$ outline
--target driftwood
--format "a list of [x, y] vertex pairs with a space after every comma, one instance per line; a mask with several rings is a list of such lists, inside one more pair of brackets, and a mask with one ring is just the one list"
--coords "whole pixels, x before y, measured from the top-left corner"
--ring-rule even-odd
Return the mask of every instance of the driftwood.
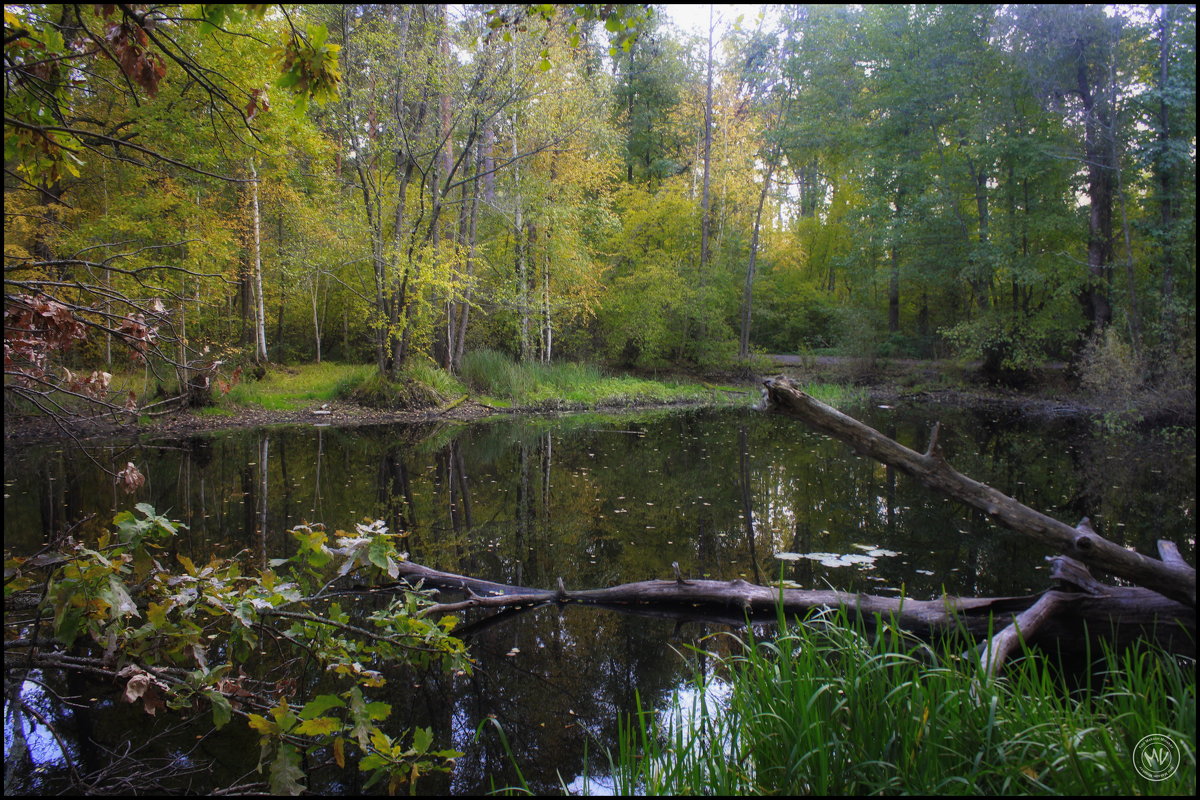
[[[879, 596], [832, 590], [805, 590], [754, 585], [741, 581], [686, 580], [676, 567], [674, 580], [650, 580], [600, 589], [566, 590], [561, 577], [555, 590], [506, 585], [438, 571], [408, 561], [400, 565], [400, 577], [409, 584], [464, 594], [465, 600], [437, 603], [426, 613], [447, 613], [471, 608], [504, 609], [506, 613], [552, 604], [584, 604], [679, 620], [700, 619], [732, 623], [775, 618], [778, 613], [803, 616], [820, 609], [842, 609], [862, 617], [880, 616], [925, 639], [958, 632], [984, 641], [978, 654], [986, 670], [995, 672], [1022, 643], [1068, 652], [1084, 652], [1088, 644], [1102, 638], [1118, 646], [1139, 639], [1152, 639], [1171, 651], [1195, 656], [1195, 573], [1171, 542], [1158, 542], [1160, 559], [1148, 558], [1108, 541], [1094, 531], [1086, 518], [1072, 528], [954, 470], [941, 453], [936, 424], [926, 454], [918, 453], [799, 391], [787, 378], [767, 379], [760, 408], [793, 415], [875, 459], [901, 469], [927, 485], [983, 511], [1006, 526], [1063, 553], [1050, 559], [1057, 586], [1037, 595], [984, 598], [943, 597], [931, 600]], [[1130, 587], [1107, 585], [1091, 576], [1089, 565], [1138, 584]]]

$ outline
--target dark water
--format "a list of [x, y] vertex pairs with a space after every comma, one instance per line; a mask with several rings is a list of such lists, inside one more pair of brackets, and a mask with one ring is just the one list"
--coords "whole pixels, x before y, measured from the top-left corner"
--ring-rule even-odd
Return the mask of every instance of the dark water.
[[[559, 577], [572, 589], [671, 576], [674, 561], [686, 576], [766, 582], [782, 577], [802, 585], [930, 597], [943, 591], [967, 595], [1022, 594], [1045, 587], [1044, 550], [787, 418], [737, 410], [646, 413], [619, 417], [588, 415], [413, 427], [290, 427], [92, 446], [91, 456], [112, 469], [133, 460], [149, 478], [134, 498], [119, 494], [105, 473], [67, 447], [5, 452], [5, 549], [29, 552], [49, 534], [94, 513], [77, 538], [106, 526], [114, 511], [144, 501], [189, 526], [176, 543], [179, 552], [198, 557], [248, 550], [259, 561], [290, 555], [289, 527], [305, 520], [349, 530], [356, 521], [383, 519], [391, 531], [408, 531], [405, 547], [414, 561], [491, 580], [550, 589]], [[577, 779], [589, 757], [593, 774], [605, 772], [604, 748], [615, 748], [618, 718], [637, 707], [663, 707], [674, 690], [707, 664], [681, 645], [723, 628], [692, 623], [678, 629], [669, 622], [570, 607], [534, 611], [486, 629], [468, 641], [479, 667], [471, 677], [429, 673], [394, 675], [379, 697], [393, 705], [392, 727], [431, 726], [438, 744], [466, 752], [449, 778], [431, 778], [418, 788], [429, 793], [472, 793], [513, 781], [510, 761], [490, 727], [476, 743], [475, 732], [489, 716], [500, 722], [531, 789], [550, 792]], [[855, 412], [887, 435], [923, 451], [932, 419], [943, 421], [942, 445], [955, 468], [1069, 524], [1089, 515], [1100, 533], [1148, 553], [1158, 538], [1174, 539], [1195, 563], [1195, 432], [1112, 436], [1085, 422], [1039, 422], [956, 409], [869, 408]], [[256, 766], [257, 738], [247, 730], [196, 743], [193, 729], [169, 735], [166, 724], [102, 699], [100, 708], [66, 715], [65, 731], [89, 730], [101, 742], [150, 741], [145, 758], [169, 758], [190, 747], [219, 765], [198, 784], [228, 785]], [[315, 776], [313, 787], [332, 792], [357, 792], [359, 778], [353, 771]], [[46, 738], [43, 749], [52, 774], [57, 748]], [[74, 742], [83, 761], [101, 756]]]

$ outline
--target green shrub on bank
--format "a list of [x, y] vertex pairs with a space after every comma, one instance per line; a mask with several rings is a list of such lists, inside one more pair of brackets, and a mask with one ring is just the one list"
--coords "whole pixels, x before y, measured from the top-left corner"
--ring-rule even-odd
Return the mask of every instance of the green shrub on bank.
[[[1195, 790], [1196, 700], [1194, 665], [1145, 648], [1107, 655], [1108, 668], [1097, 688], [1071, 689], [1044, 657], [1029, 656], [1008, 666], [1004, 678], [988, 679], [951, 644], [932, 649], [883, 624], [873, 633], [840, 620], [837, 624], [788, 625], [774, 642], [747, 642], [744, 655], [719, 659], [730, 675], [728, 683], [698, 680], [690, 707], [677, 696], [665, 719], [645, 711], [623, 734], [613, 773], [618, 794], [734, 795], [755, 794], [869, 795], [874, 794], [1193, 794]], [[1172, 776], [1156, 783], [1137, 774], [1131, 754], [1139, 741], [1150, 734], [1165, 734], [1177, 744], [1182, 762]]]
[[425, 410], [438, 407], [465, 393], [463, 386], [449, 374], [429, 364], [413, 364], [406, 368], [396, 380], [389, 380], [374, 370], [355, 383], [345, 384], [339, 387], [339, 397], [368, 407], [388, 410], [405, 411]]
[[[241, 379], [224, 395], [218, 395], [218, 406], [206, 413], [218, 415], [238, 406], [293, 412], [338, 399], [388, 411], [423, 410], [446, 405], [469, 394], [493, 406], [538, 409], [580, 410], [602, 406], [625, 406], [682, 402], [749, 403], [758, 395], [756, 387], [734, 387], [606, 375], [598, 366], [577, 363], [519, 364], [498, 351], [482, 350], [465, 355], [459, 378], [425, 360], [408, 364], [397, 381], [385, 380], [373, 365], [313, 364], [269, 368], [260, 379]], [[804, 390], [826, 403], [839, 406], [862, 400], [863, 391], [836, 384], [809, 384]]]

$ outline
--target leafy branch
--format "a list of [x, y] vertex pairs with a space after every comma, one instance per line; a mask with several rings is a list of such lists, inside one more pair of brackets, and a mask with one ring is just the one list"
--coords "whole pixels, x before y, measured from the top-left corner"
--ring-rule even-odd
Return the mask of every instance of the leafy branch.
[[[217, 731], [238, 718], [260, 735], [260, 765], [271, 793], [296, 795], [306, 789], [301, 763], [320, 753], [343, 769], [353, 759], [372, 785], [386, 780], [390, 793], [430, 772], [446, 770], [461, 753], [435, 749], [429, 729], [387, 733], [381, 726], [392, 712], [388, 704], [370, 699], [369, 692], [386, 684], [383, 668], [400, 664], [437, 665], [464, 673], [473, 667], [462, 642], [448, 634], [456, 619], [431, 620], [423, 614], [434, 602], [421, 592], [389, 590], [387, 602], [375, 612], [354, 619], [335, 599], [357, 589], [360, 594], [381, 594], [380, 583], [393, 580], [406, 556], [395, 547], [400, 537], [377, 523], [328, 534], [320, 525], [301, 525], [289, 532], [298, 549], [294, 555], [255, 567], [245, 553], [200, 564], [176, 551], [172, 569], [163, 565], [181, 526], [142, 503], [115, 516], [112, 529], [88, 544], [66, 536], [54, 549], [32, 556], [5, 559], [6, 677], [19, 683], [34, 670], [54, 670], [103, 677], [117, 684], [123, 701], [140, 705], [149, 716], [208, 708]], [[278, 677], [246, 674], [244, 664], [266, 665], [263, 644], [273, 640]], [[5, 696], [18, 712], [23, 700]], [[327, 673], [340, 685], [327, 691]], [[86, 776], [74, 776], [77, 785], [86, 785]]]

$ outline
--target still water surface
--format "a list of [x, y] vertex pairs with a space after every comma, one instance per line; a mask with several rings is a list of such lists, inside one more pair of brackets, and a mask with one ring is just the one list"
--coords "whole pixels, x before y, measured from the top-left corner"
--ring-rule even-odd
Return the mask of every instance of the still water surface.
[[[133, 460], [148, 478], [134, 498], [117, 493], [109, 477], [69, 448], [51, 447], [5, 453], [5, 548], [28, 553], [48, 534], [95, 512], [76, 536], [97, 531], [119, 510], [141, 501], [188, 525], [174, 547], [195, 558], [248, 551], [261, 562], [291, 554], [290, 526], [323, 521], [333, 530], [376, 518], [403, 533], [410, 559], [441, 569], [524, 586], [592, 588], [671, 575], [676, 561], [685, 576], [765, 582], [782, 577], [801, 585], [914, 596], [1023, 594], [1045, 586], [1044, 551], [919, 485], [788, 418], [739, 410], [688, 410], [618, 416], [578, 415], [451, 424], [346, 428], [302, 426], [108, 443], [89, 448], [94, 458], [116, 469]], [[471, 677], [427, 673], [395, 675], [381, 691], [394, 710], [391, 725], [432, 727], [437, 744], [466, 752], [450, 776], [421, 783], [423, 792], [469, 794], [514, 781], [511, 763], [489, 725], [477, 742], [476, 731], [489, 716], [500, 722], [531, 789], [547, 791], [578, 783], [587, 758], [593, 774], [605, 772], [604, 748], [615, 748], [618, 717], [641, 706], [662, 708], [706, 661], [683, 646], [723, 627], [694, 623], [678, 628], [669, 622], [569, 606], [536, 610], [483, 630], [468, 642], [479, 667]], [[1068, 523], [1088, 515], [1103, 534], [1149, 553], [1158, 537], [1172, 539], [1195, 562], [1195, 433], [1106, 436], [1085, 421], [1026, 421], [1016, 416], [942, 408], [871, 408], [851, 411], [909, 447], [923, 450], [934, 418], [943, 421], [942, 446], [956, 468]], [[111, 744], [150, 737], [152, 751], [164, 757], [187, 746], [194, 731], [170, 737], [134, 708], [104, 701], [63, 724]], [[212, 785], [227, 785], [255, 767], [257, 739], [248, 729], [203, 742], [197, 754], [217, 759]], [[359, 778], [349, 771], [316, 777], [312, 788], [355, 793]], [[73, 740], [82, 761], [101, 756]], [[710, 650], [728, 647], [720, 638], [705, 641]]]

